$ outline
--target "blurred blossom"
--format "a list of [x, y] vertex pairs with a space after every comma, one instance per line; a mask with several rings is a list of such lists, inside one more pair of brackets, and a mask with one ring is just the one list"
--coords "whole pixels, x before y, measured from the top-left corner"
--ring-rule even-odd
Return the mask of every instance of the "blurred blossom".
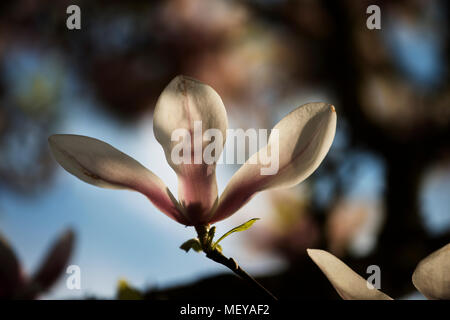
[[417, 102], [415, 92], [411, 86], [397, 78], [385, 76], [372, 75], [365, 80], [362, 85], [360, 96], [364, 110], [376, 122], [388, 127], [392, 130], [407, 129], [409, 131], [417, 120], [417, 108], [414, 107]]
[[[383, 225], [384, 215], [383, 195], [385, 188], [385, 163], [381, 158], [369, 152], [355, 149], [348, 150], [343, 142], [341, 150], [338, 149], [334, 155], [328, 159], [336, 169], [326, 171], [316, 178], [313, 185], [315, 203], [329, 212], [326, 219], [325, 232], [329, 250], [339, 256], [349, 253], [356, 257], [367, 256], [376, 245], [378, 235]], [[345, 137], [345, 125], [341, 134]]]
[[450, 108], [448, 108], [449, 95], [449, 91], [447, 90], [437, 96], [426, 96], [417, 91], [408, 83], [397, 77], [384, 75], [372, 75], [363, 81], [359, 97], [362, 104], [363, 110], [372, 119], [378, 124], [381, 125], [397, 136], [404, 138], [414, 134], [427, 125], [437, 125], [444, 128], [450, 124]]
[[66, 82], [64, 80], [65, 70], [63, 62], [55, 52], [36, 48], [28, 48], [17, 45], [4, 53], [0, 76], [5, 80], [5, 93], [0, 99], [2, 110], [0, 114], [1, 121], [0, 140], [0, 181], [20, 191], [34, 191], [36, 185], [41, 184], [50, 173], [52, 167], [45, 143], [45, 139], [51, 127], [57, 118], [58, 105]]
[[23, 269], [18, 260], [14, 252], [5, 239], [0, 234], [0, 299], [34, 299], [49, 290], [52, 286], [65, 270], [65, 268], [69, 260], [73, 250], [75, 236], [72, 230], [67, 230], [55, 241], [41, 265], [33, 276], [29, 277], [23, 273]]
[[403, 140], [420, 135], [425, 130], [434, 126], [445, 128], [450, 124], [449, 87], [445, 80], [448, 75], [448, 63], [445, 53], [448, 34], [448, 22], [443, 13], [447, 4], [442, 1], [417, 1], [385, 2], [382, 7], [383, 27], [378, 33], [357, 26], [363, 23], [364, 4], [368, 5], [368, 1], [348, 2], [352, 12], [352, 18], [356, 22], [353, 26], [356, 54], [354, 58], [357, 62], [359, 74], [358, 89], [358, 101], [368, 118], [394, 138]]
[[375, 247], [378, 234], [381, 230], [383, 219], [383, 211], [380, 207], [380, 204], [373, 200], [340, 200], [332, 209], [327, 218], [326, 229], [327, 241], [329, 250], [334, 254], [338, 256], [342, 256], [348, 252], [355, 256], [366, 256]]
[[161, 89], [175, 74], [187, 74], [213, 86], [220, 94], [231, 108], [236, 107], [250, 109], [269, 106], [280, 97], [285, 96], [287, 91], [296, 89], [292, 82], [292, 72], [299, 67], [308, 72], [310, 67], [303, 57], [307, 52], [280, 30], [273, 29], [262, 20], [250, 14], [246, 6], [221, 0], [203, 1], [172, 0], [142, 7], [138, 10], [132, 7], [121, 11], [120, 6], [116, 4], [104, 12], [99, 13], [98, 19], [92, 19], [91, 23], [99, 27], [90, 33], [89, 45], [91, 49], [84, 58], [85, 71], [93, 83], [99, 97], [107, 108], [124, 117], [133, 119], [147, 110], [151, 110]]
[[304, 64], [302, 57], [304, 52], [300, 50], [279, 30], [271, 29], [256, 17], [251, 15], [245, 6], [235, 3], [231, 4], [225, 1], [219, 0], [208, 1], [207, 5], [202, 1], [171, 0], [162, 7], [161, 23], [164, 27], [162, 32], [180, 41], [173, 50], [183, 50], [191, 53], [181, 56], [182, 72], [186, 73], [212, 85], [231, 106], [236, 105], [246, 109], [252, 109], [273, 103], [267, 100], [269, 94], [282, 96], [283, 90], [289, 89], [289, 84], [292, 80], [292, 70], [298, 66]]
[[266, 208], [272, 212], [259, 222], [259, 230], [250, 230], [249, 232], [253, 245], [257, 250], [271, 251], [281, 256], [290, 261], [294, 261], [300, 256], [304, 255], [306, 248], [313, 247], [318, 244], [320, 236], [320, 231], [318, 225], [308, 209], [309, 199], [307, 190], [308, 188], [306, 184], [289, 190], [275, 190], [270, 193], [270, 207]]
[[[265, 106], [274, 102], [269, 99], [275, 100], [282, 97], [281, 93], [286, 94], [282, 89], [284, 84], [288, 89], [291, 72], [285, 66], [293, 66], [301, 63], [300, 56], [295, 57], [283, 41], [279, 39], [277, 33], [271, 32], [261, 26], [253, 25], [246, 33], [232, 41], [220, 51], [207, 53], [203, 56], [198, 56], [192, 66], [192, 73], [211, 83], [230, 100], [239, 103], [242, 107], [250, 109], [260, 106]], [[210, 70], [217, 70], [211, 74]], [[275, 95], [275, 99], [271, 95]]]
[[243, 7], [238, 4], [230, 4], [229, 2], [220, 0], [211, 0], [206, 2], [199, 0], [168, 0], [162, 7], [160, 18], [165, 22], [169, 32], [185, 32], [198, 35], [202, 38], [221, 37], [230, 33], [236, 32], [241, 25], [242, 21], [246, 18], [247, 13]]
[[26, 48], [18, 46], [11, 49], [4, 54], [2, 66], [3, 77], [7, 94], [5, 98], [5, 103], [14, 107], [18, 107], [27, 114], [37, 118], [51, 115], [58, 101], [64, 82], [63, 75], [64, 77], [63, 60], [53, 51], [40, 50], [37, 48]]

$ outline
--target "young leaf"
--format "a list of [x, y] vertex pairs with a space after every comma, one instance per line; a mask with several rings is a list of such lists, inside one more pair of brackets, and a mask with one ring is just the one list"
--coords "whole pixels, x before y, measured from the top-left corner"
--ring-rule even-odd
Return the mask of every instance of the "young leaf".
[[117, 298], [120, 300], [141, 300], [144, 298], [143, 297], [140, 291], [132, 287], [128, 284], [126, 280], [122, 279], [120, 279], [118, 284], [117, 293]]
[[190, 239], [183, 243], [180, 247], [180, 249], [184, 250], [187, 252], [191, 249], [195, 250], [194, 251], [198, 252], [202, 251], [201, 245], [198, 239], [196, 238], [192, 238], [194, 239]]
[[213, 249], [217, 247], [219, 242], [228, 236], [233, 233], [238, 232], [244, 231], [250, 228], [259, 218], [254, 218], [232, 229], [226, 233], [215, 242], [212, 248], [214, 248]]
[[208, 232], [208, 243], [211, 244], [214, 238], [215, 234], [216, 227], [214, 225]]

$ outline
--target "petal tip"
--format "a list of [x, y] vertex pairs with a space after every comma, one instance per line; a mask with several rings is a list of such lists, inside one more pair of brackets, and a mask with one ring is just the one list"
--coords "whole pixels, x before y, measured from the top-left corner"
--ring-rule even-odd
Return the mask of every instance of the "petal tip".
[[307, 249], [306, 250], [308, 255], [311, 259], [315, 261], [319, 256], [321, 254], [327, 253], [323, 250], [319, 249], [313, 249], [309, 248]]
[[450, 244], [447, 245], [432, 253], [420, 261], [413, 273], [412, 277], [412, 281], [415, 287], [427, 298], [433, 300], [437, 299], [440, 300], [446, 300], [450, 299], [450, 278], [447, 271], [450, 265]]
[[71, 243], [74, 242], [75, 238], [75, 233], [73, 229], [71, 228], [69, 228], [65, 230], [62, 235], [62, 238]]
[[185, 75], [181, 74], [179, 75], [177, 75], [174, 79], [174, 81], [180, 82], [182, 81], [189, 82], [198, 83], [202, 84], [202, 82], [190, 76]]
[[65, 138], [63, 137], [68, 137], [73, 136], [75, 135], [63, 134], [53, 134], [48, 137], [48, 143], [52, 146], [56, 145], [57, 143], [61, 142], [61, 139]]

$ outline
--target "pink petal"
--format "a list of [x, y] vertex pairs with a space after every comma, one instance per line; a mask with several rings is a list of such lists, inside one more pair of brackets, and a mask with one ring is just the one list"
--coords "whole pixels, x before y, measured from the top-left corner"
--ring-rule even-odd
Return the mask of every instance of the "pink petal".
[[[212, 223], [225, 219], [237, 211], [258, 192], [268, 189], [294, 186], [304, 180], [316, 170], [326, 155], [333, 141], [336, 127], [336, 113], [334, 107], [325, 103], [309, 103], [297, 108], [281, 120], [274, 128], [278, 134], [280, 139], [272, 132], [267, 145], [256, 153], [234, 174], [220, 198], [218, 206], [211, 219]], [[264, 154], [276, 154], [277, 149], [279, 153], [278, 160], [278, 171], [266, 176], [261, 174], [261, 169], [269, 166], [261, 163]], [[277, 142], [280, 147], [276, 148]]]
[[145, 195], [157, 208], [176, 221], [183, 224], [189, 224], [189, 222], [179, 210], [179, 206], [169, 190], [159, 177], [132, 158], [106, 143], [96, 139], [84, 136], [63, 134], [65, 135], [52, 135], [49, 139], [50, 148], [56, 160], [65, 170], [82, 180], [90, 184], [105, 188], [125, 189], [129, 189], [137, 191]]
[[[202, 155], [210, 141], [204, 140], [202, 136], [208, 129], [214, 129], [220, 132], [222, 139], [219, 144], [222, 149], [226, 139], [227, 118], [225, 109], [222, 101], [218, 94], [211, 87], [191, 78], [183, 76], [177, 76], [169, 84], [160, 95], [154, 113], [154, 135], [163, 148], [169, 164], [177, 174], [179, 183], [178, 192], [178, 197], [186, 215], [193, 225], [203, 224], [207, 222], [210, 212], [217, 200], [217, 187], [215, 173], [216, 162], [206, 163]], [[171, 135], [180, 130], [185, 133], [185, 142], [190, 146], [189, 152], [186, 156], [190, 163], [174, 161], [172, 153], [180, 143], [180, 140], [173, 140]], [[200, 156], [199, 161], [195, 161], [195, 145]], [[200, 132], [199, 139], [195, 139], [196, 132]], [[214, 156], [217, 160], [222, 150]]]

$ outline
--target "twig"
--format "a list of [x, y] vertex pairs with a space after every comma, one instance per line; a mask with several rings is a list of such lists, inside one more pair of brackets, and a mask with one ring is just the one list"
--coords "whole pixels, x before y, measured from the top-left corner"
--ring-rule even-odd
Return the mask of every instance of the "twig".
[[263, 286], [244, 270], [240, 267], [238, 263], [232, 258], [228, 258], [222, 254], [219, 250], [213, 249], [210, 242], [208, 238], [208, 232], [209, 226], [196, 226], [195, 228], [198, 234], [199, 238], [202, 248], [206, 255], [206, 257], [210, 259], [227, 267], [228, 268], [240, 277], [250, 283], [256, 288], [263, 291], [267, 295], [274, 300], [278, 300], [272, 293]]

